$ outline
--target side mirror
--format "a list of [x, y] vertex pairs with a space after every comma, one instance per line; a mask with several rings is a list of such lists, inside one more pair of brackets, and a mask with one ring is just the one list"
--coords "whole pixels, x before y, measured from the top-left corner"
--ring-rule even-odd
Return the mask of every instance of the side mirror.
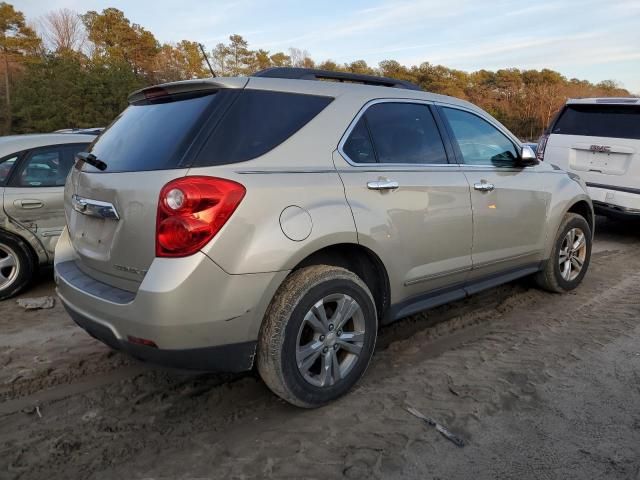
[[537, 159], [536, 155], [532, 148], [526, 145], [521, 148], [519, 163], [523, 166], [529, 166], [536, 165], [540, 162]]

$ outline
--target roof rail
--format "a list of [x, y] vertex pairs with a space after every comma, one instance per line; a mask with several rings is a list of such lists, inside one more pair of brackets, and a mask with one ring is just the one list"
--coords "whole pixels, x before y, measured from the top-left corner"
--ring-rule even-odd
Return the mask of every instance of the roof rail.
[[256, 72], [251, 76], [256, 77], [309, 80], [332, 80], [340, 82], [346, 82], [359, 83], [376, 86], [382, 86], [415, 90], [422, 90], [419, 86], [407, 81], [394, 79], [386, 77], [367, 75], [316, 69], [288, 67], [272, 67]]

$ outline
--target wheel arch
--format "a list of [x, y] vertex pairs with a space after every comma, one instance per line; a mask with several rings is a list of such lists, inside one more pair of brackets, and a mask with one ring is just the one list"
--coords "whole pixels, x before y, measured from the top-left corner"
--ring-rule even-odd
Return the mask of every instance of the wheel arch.
[[368, 248], [356, 243], [338, 243], [321, 248], [308, 255], [293, 267], [292, 272], [311, 265], [323, 264], [341, 267], [351, 271], [360, 277], [368, 287], [372, 294], [376, 305], [379, 323], [383, 323], [389, 309], [390, 301], [390, 285], [387, 271], [383, 263], [377, 254]]
[[595, 216], [591, 200], [586, 194], [582, 194], [572, 197], [567, 201], [556, 204], [548, 218], [548, 228], [547, 239], [544, 254], [544, 259], [549, 258], [554, 245], [558, 231], [563, 219], [567, 213], [575, 213], [584, 217], [590, 227], [593, 239], [595, 224]]

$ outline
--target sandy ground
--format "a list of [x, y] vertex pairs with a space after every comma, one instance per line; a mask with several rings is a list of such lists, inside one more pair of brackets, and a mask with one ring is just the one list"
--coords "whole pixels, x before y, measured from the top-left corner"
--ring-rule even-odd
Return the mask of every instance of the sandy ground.
[[[273, 396], [253, 373], [239, 376], [191, 375], [154, 368], [108, 350], [74, 325], [59, 304], [51, 311], [23, 312], [13, 301], [0, 303], [0, 479], [110, 478], [448, 478], [619, 478], [640, 480], [640, 226], [600, 221], [590, 272], [581, 288], [567, 295], [553, 295], [532, 288], [527, 281], [516, 282], [410, 318], [383, 329], [370, 370], [352, 393], [324, 409], [309, 411], [293, 408]], [[461, 449], [405, 411], [408, 404], [440, 422], [468, 443]], [[48, 295], [54, 291], [50, 277], [45, 276], [26, 296]]]

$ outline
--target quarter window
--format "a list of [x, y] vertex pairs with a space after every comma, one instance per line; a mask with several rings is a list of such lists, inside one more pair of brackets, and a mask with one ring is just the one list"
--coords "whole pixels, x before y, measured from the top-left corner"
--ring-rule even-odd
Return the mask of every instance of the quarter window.
[[375, 163], [376, 161], [375, 154], [364, 115], [359, 120], [344, 145], [343, 149], [345, 153], [353, 162], [360, 163]]
[[444, 114], [452, 130], [464, 164], [478, 165], [511, 166], [518, 157], [516, 147], [508, 138], [490, 123], [471, 113], [457, 109], [443, 108]]

